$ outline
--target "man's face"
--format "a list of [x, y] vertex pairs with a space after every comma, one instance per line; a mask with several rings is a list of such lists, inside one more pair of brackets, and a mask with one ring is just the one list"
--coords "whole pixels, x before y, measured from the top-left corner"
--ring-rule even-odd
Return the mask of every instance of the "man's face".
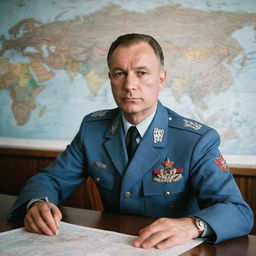
[[159, 92], [163, 86], [166, 78], [166, 72], [161, 68], [159, 59], [155, 54], [151, 46], [147, 42], [142, 42], [137, 44], [133, 44], [129, 46], [118, 46], [114, 51], [109, 61], [109, 77], [111, 81], [112, 92], [115, 100], [118, 106], [122, 111], [127, 120], [132, 123], [136, 124], [143, 120], [151, 114], [156, 109]]

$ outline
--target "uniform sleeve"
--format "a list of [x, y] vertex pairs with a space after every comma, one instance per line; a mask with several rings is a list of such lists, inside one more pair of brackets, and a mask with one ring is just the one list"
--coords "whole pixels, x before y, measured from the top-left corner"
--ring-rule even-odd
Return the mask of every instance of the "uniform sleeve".
[[253, 215], [252, 211], [246, 202], [242, 198], [240, 191], [225, 161], [219, 151], [218, 148], [220, 141], [219, 136], [215, 130], [211, 129], [201, 137], [194, 149], [191, 164], [191, 179], [193, 188], [196, 193], [198, 200], [200, 210], [192, 215], [203, 219], [213, 230], [215, 234], [215, 241], [211, 242], [219, 242], [224, 240], [246, 235], [249, 233], [253, 225]]
[[7, 215], [8, 220], [23, 220], [26, 213], [26, 205], [29, 200], [36, 198], [45, 198], [47, 195], [50, 201], [57, 205], [63, 200], [67, 198], [74, 190], [77, 186], [83, 182], [87, 177], [85, 155], [82, 140], [85, 127], [85, 122], [83, 122], [78, 133], [75, 137], [71, 144], [67, 146], [66, 150], [58, 155], [54, 162], [37, 174], [29, 179], [24, 187], [20, 192], [16, 201], [12, 208], [9, 210], [8, 217]]

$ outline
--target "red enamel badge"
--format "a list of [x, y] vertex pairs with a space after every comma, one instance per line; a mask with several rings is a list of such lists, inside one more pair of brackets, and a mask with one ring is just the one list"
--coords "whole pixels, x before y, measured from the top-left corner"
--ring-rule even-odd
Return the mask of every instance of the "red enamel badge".
[[225, 160], [221, 154], [220, 153], [220, 157], [218, 158], [214, 158], [213, 161], [217, 164], [218, 164], [219, 167], [221, 171], [228, 171], [229, 169], [227, 164]]
[[175, 163], [172, 161], [170, 161], [167, 157], [166, 161], [162, 162], [162, 164], [164, 167], [164, 169], [172, 169], [173, 167], [171, 166]]
[[177, 169], [173, 167], [174, 162], [169, 160], [167, 157], [166, 161], [162, 162], [162, 164], [164, 167], [164, 169], [157, 169], [153, 171], [153, 173], [155, 176], [153, 179], [155, 182], [164, 183], [178, 182], [182, 177], [182, 172], [183, 172], [182, 168]]

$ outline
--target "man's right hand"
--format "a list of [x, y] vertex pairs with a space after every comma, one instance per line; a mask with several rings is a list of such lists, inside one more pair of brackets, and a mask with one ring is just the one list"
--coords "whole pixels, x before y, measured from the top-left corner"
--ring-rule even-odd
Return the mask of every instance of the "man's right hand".
[[31, 206], [26, 215], [24, 219], [24, 225], [27, 231], [35, 233], [37, 233], [49, 235], [54, 235], [58, 234], [58, 230], [60, 223], [61, 218], [62, 220], [62, 215], [60, 211], [57, 206], [52, 203], [48, 202], [51, 208], [50, 210], [46, 202], [43, 202], [39, 201], [41, 202], [36, 202]]

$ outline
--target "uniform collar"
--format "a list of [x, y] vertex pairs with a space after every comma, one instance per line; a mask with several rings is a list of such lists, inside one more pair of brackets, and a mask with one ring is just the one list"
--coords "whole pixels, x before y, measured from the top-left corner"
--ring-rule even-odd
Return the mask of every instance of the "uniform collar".
[[[154, 112], [145, 119], [138, 124], [137, 123], [136, 127], [141, 137], [142, 139], [143, 137], [151, 123], [155, 115], [156, 111], [156, 109]], [[127, 121], [122, 112], [122, 118], [124, 130], [125, 137], [127, 133], [129, 128], [133, 125]]]

